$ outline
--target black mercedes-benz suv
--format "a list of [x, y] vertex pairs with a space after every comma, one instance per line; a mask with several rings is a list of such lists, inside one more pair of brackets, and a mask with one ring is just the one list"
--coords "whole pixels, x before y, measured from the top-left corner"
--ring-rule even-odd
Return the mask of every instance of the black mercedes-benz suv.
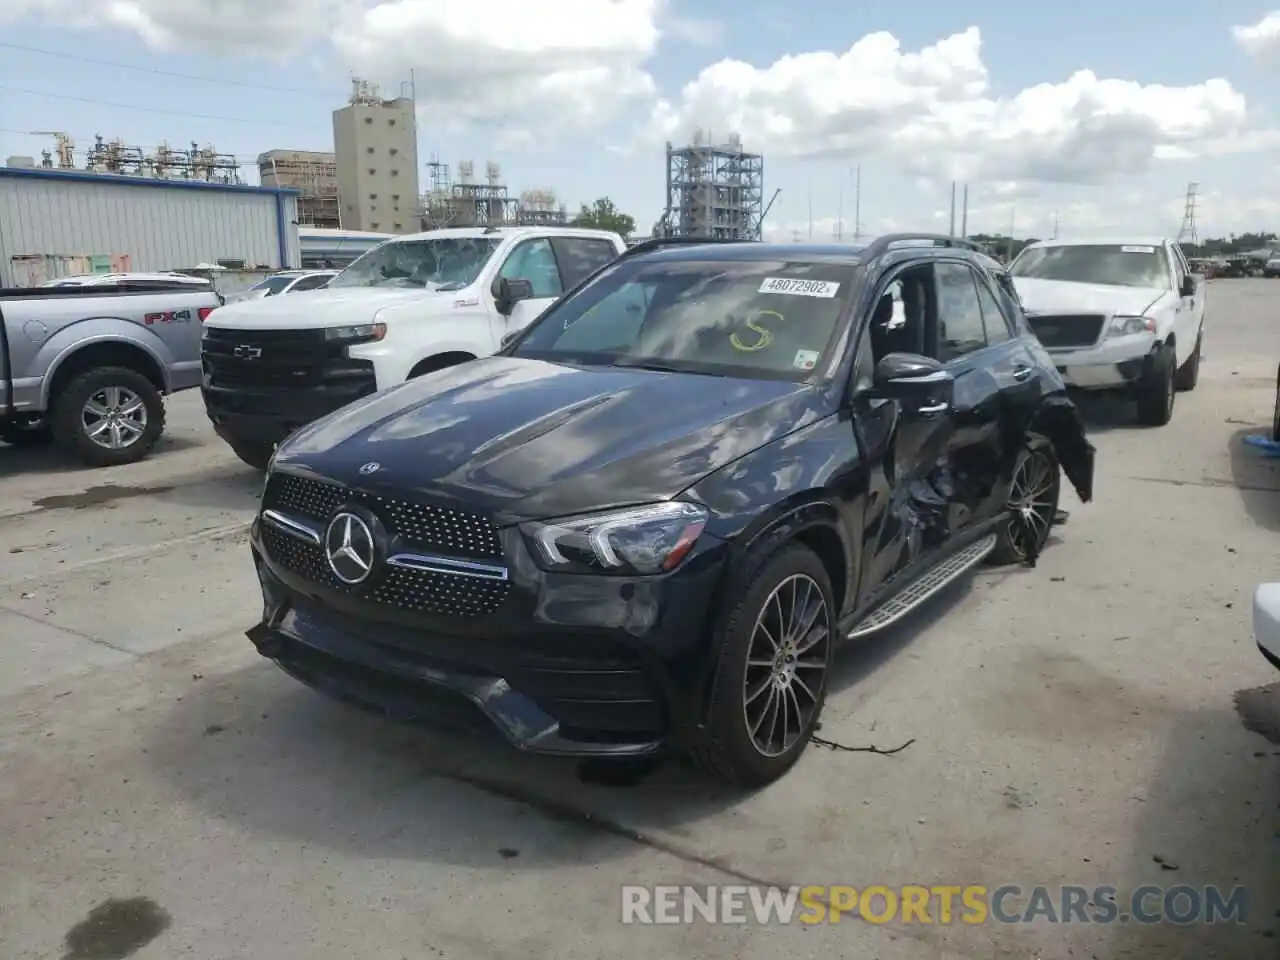
[[[1034, 563], [1056, 518], [1061, 473], [1085, 502], [1092, 496], [1094, 452], [1051, 360], [1029, 330], [1011, 283], [999, 265], [963, 240], [898, 234], [863, 247], [660, 241], [637, 247], [588, 278], [490, 357], [424, 376], [350, 405], [294, 434], [274, 454], [251, 542], [264, 596], [263, 621], [248, 633], [260, 652], [309, 686], [405, 720], [498, 731], [520, 749], [599, 758], [687, 751], [718, 776], [743, 786], [770, 783], [794, 764], [817, 724], [836, 645], [886, 627], [981, 561]], [[526, 296], [528, 284], [514, 279], [505, 294]]]

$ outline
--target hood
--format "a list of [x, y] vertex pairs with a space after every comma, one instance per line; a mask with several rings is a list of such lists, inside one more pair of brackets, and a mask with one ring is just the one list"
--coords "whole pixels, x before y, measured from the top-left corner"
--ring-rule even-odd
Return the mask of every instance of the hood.
[[1111, 315], [1141, 316], [1157, 301], [1172, 292], [1160, 288], [1132, 287], [1019, 277], [1014, 277], [1014, 283], [1027, 313], [1074, 312], [1101, 313]]
[[464, 292], [439, 293], [422, 289], [359, 287], [321, 288], [316, 290], [234, 302], [230, 300], [213, 315], [207, 323], [216, 328], [239, 329], [268, 327], [275, 328], [311, 328], [348, 325], [373, 322], [381, 310], [406, 304], [452, 304], [455, 299], [464, 296]]
[[[813, 388], [802, 384], [604, 367], [574, 367], [527, 359], [490, 357], [429, 374], [351, 405], [299, 431], [278, 449], [276, 466], [334, 480], [378, 495], [403, 496], [418, 493], [437, 502], [451, 501], [511, 519], [548, 518], [670, 498], [717, 469], [823, 415], [825, 399]], [[372, 475], [359, 476], [359, 467], [375, 461], [380, 467]]]

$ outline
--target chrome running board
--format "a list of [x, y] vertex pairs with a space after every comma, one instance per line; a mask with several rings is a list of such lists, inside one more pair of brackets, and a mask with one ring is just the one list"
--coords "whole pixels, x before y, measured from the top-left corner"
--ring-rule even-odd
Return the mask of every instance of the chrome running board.
[[877, 632], [900, 620], [986, 558], [994, 549], [997, 543], [997, 534], [992, 534], [959, 550], [931, 568], [910, 584], [879, 605], [853, 628], [848, 635], [850, 639], [863, 637]]

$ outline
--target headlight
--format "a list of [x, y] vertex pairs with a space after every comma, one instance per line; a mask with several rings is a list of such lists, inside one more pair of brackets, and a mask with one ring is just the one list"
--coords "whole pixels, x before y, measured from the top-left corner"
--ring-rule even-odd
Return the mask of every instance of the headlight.
[[642, 507], [545, 522], [532, 522], [521, 525], [521, 530], [531, 542], [538, 560], [546, 569], [570, 572], [650, 575], [672, 570], [687, 556], [705, 527], [709, 515], [704, 509], [692, 503], [671, 501]]
[[339, 327], [326, 329], [325, 334], [326, 339], [331, 340], [371, 342], [381, 341], [385, 337], [387, 328], [385, 323], [368, 324]]
[[1156, 329], [1155, 321], [1149, 317], [1126, 316], [1114, 316], [1110, 322], [1107, 333], [1107, 337], [1114, 337], [1145, 333], [1154, 333]]

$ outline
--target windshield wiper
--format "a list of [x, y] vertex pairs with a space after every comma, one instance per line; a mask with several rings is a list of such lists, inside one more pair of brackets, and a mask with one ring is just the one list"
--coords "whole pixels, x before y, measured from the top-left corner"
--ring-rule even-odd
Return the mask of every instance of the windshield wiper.
[[661, 363], [656, 361], [616, 359], [610, 362], [612, 366], [646, 370], [660, 372], [667, 372], [674, 373], [687, 371], [682, 371], [670, 365]]

